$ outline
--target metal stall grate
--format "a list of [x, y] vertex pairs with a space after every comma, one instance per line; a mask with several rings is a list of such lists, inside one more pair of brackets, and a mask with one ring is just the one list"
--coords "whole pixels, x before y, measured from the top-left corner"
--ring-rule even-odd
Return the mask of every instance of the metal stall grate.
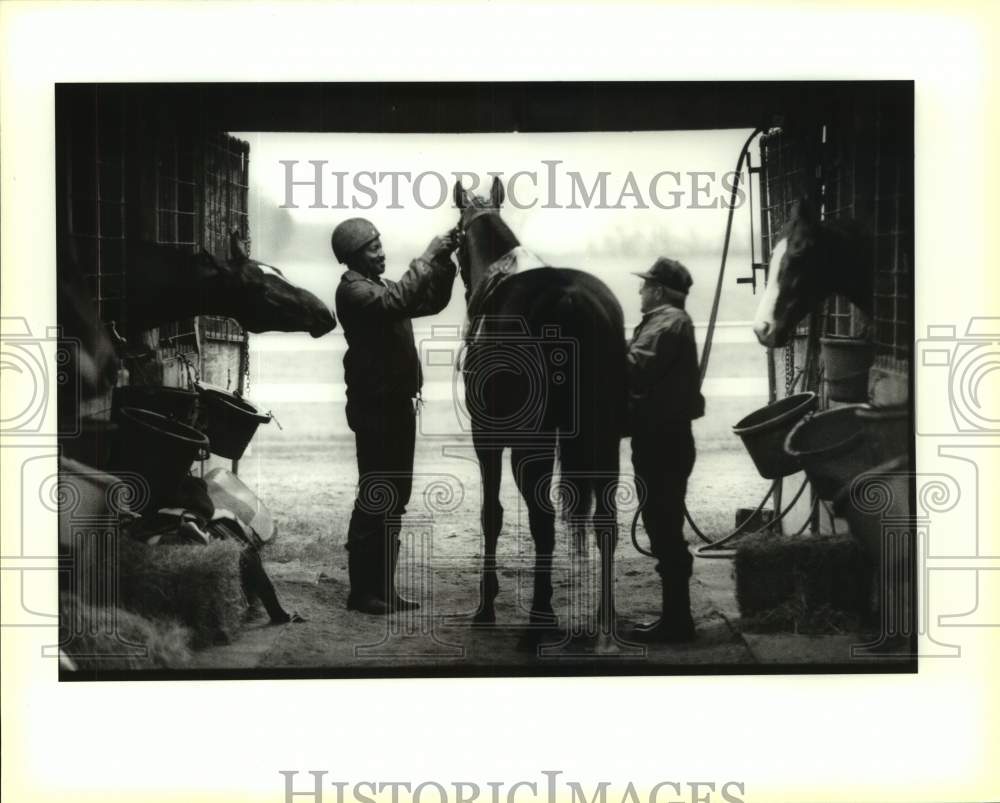
[[874, 339], [878, 356], [884, 367], [903, 370], [910, 357], [914, 340], [912, 246], [912, 220], [908, 201], [912, 196], [912, 151], [900, 134], [900, 121], [894, 116], [892, 108], [879, 107], [875, 134], [874, 195], [873, 223], [874, 235]]
[[114, 322], [124, 331], [126, 308], [124, 303], [126, 286], [126, 221], [124, 140], [125, 136], [125, 105], [120, 90], [101, 87], [72, 96], [66, 117], [65, 142], [68, 211], [67, 224], [74, 261], [85, 279], [102, 321]]
[[[155, 205], [155, 242], [191, 251], [200, 244], [196, 236], [200, 204], [198, 189], [197, 154], [197, 140], [191, 131], [180, 131], [162, 120], [156, 134]], [[198, 351], [198, 336], [194, 318], [187, 318], [160, 326], [159, 345], [167, 357]]]
[[[813, 193], [816, 180], [816, 171], [808, 156], [813, 150], [808, 138], [811, 132], [792, 134], [780, 128], [772, 128], [760, 138], [761, 173], [763, 177], [761, 206], [762, 228], [762, 259], [767, 263], [789, 217], [794, 203], [804, 195]], [[790, 394], [804, 364], [808, 322], [797, 326], [795, 335], [786, 348], [775, 350], [774, 360], [783, 363], [784, 391], [778, 396]], [[776, 277], [768, 277], [769, 282]]]
[[[821, 136], [821, 160], [818, 167], [819, 186], [818, 190], [820, 219], [852, 219], [858, 216], [858, 180], [857, 139], [841, 125], [832, 122], [822, 127]], [[833, 295], [826, 303], [824, 314], [824, 335], [836, 337], [862, 337], [866, 328], [863, 314], [845, 296]]]
[[[249, 243], [248, 196], [249, 188], [249, 144], [225, 134], [217, 134], [206, 141], [203, 157], [204, 180], [204, 218], [202, 235], [205, 248], [221, 259], [228, 258], [229, 232], [235, 228], [243, 239]], [[219, 316], [203, 316], [201, 320], [201, 335], [209, 340], [243, 343], [246, 336], [241, 326], [233, 319]]]
[[[843, 297], [834, 295], [824, 306], [824, 335], [837, 337], [870, 337], [875, 346], [877, 364], [899, 376], [908, 377], [913, 338], [912, 199], [912, 148], [907, 132], [908, 119], [901, 119], [893, 107], [879, 101], [863, 113], [832, 113], [826, 125], [795, 130], [772, 129], [760, 140], [763, 181], [762, 223], [764, 257], [767, 261], [795, 200], [807, 192], [818, 204], [822, 219], [858, 219], [871, 230], [874, 280], [873, 314], [870, 318]], [[805, 348], [801, 337], [809, 330], [806, 322], [796, 329], [797, 338], [784, 350], [785, 390], [787, 394], [802, 364], [795, 350]]]

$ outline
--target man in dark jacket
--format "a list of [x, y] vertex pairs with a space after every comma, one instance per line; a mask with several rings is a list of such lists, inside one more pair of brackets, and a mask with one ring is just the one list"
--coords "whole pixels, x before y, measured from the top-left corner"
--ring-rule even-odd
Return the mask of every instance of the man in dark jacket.
[[694, 639], [694, 626], [690, 611], [689, 585], [693, 560], [683, 535], [684, 505], [687, 484], [696, 456], [691, 421], [704, 415], [704, 400], [700, 392], [700, 378], [693, 324], [684, 307], [692, 279], [687, 269], [675, 260], [659, 258], [647, 272], [636, 274], [645, 280], [640, 291], [643, 316], [628, 346], [629, 417], [632, 437], [632, 461], [638, 483], [646, 489], [642, 517], [654, 553], [662, 589], [662, 610], [660, 620], [637, 626], [632, 632], [633, 639], [643, 642], [682, 642]]
[[402, 599], [395, 590], [395, 572], [399, 549], [400, 521], [410, 497], [414, 457], [416, 401], [422, 385], [422, 373], [410, 319], [440, 312], [449, 302], [456, 269], [450, 257], [455, 245], [451, 233], [435, 238], [398, 281], [382, 279], [386, 261], [378, 231], [368, 220], [353, 218], [338, 225], [332, 235], [332, 247], [337, 260], [347, 265], [336, 293], [336, 311], [345, 333], [347, 351], [344, 360], [348, 424], [355, 434], [359, 485], [348, 533], [350, 591], [347, 608], [377, 615], [416, 608], [419, 604]]

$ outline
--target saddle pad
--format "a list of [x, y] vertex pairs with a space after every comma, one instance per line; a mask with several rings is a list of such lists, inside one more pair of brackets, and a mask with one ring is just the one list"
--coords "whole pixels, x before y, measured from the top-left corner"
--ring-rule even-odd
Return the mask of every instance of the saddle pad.
[[466, 340], [475, 341], [480, 333], [483, 321], [478, 312], [498, 286], [511, 275], [549, 266], [545, 261], [524, 246], [518, 245], [490, 265], [477, 291], [469, 301], [467, 310], [468, 320], [466, 328]]
[[548, 267], [546, 263], [538, 256], [523, 246], [518, 245], [491, 265], [488, 270], [487, 275], [499, 272], [506, 274], [524, 272], [533, 268]]
[[271, 513], [263, 503], [237, 476], [227, 469], [219, 467], [212, 470], [204, 477], [210, 496], [217, 509], [230, 510], [243, 525], [253, 531], [261, 544], [269, 542], [276, 533], [276, 527]]

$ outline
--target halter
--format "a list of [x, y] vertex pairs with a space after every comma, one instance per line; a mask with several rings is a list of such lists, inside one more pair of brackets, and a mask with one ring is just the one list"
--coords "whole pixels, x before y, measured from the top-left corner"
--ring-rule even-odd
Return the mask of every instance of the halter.
[[475, 207], [476, 211], [471, 214], [463, 224], [461, 216], [458, 225], [455, 230], [459, 237], [463, 244], [467, 236], [467, 232], [472, 222], [481, 217], [488, 215], [492, 215], [499, 216], [499, 211], [493, 207]]
[[[481, 217], [488, 215], [494, 215], [499, 216], [499, 210], [492, 207], [484, 206], [486, 207], [474, 207], [476, 211], [470, 214], [467, 220], [463, 223], [462, 219], [463, 215], [460, 215], [460, 219], [454, 230], [457, 237], [456, 250], [460, 250], [464, 248], [466, 244], [468, 230], [472, 222]], [[463, 266], [460, 259], [460, 272], [467, 291], [467, 297], [471, 290], [469, 284], [471, 280], [471, 266]]]

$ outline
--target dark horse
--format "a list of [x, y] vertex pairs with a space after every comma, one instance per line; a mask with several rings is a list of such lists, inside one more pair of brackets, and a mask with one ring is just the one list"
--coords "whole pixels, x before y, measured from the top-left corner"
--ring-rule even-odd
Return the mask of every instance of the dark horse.
[[307, 332], [318, 338], [336, 327], [335, 317], [326, 305], [310, 291], [292, 284], [276, 267], [250, 258], [236, 230], [230, 232], [228, 253], [225, 259], [220, 259], [203, 248], [194, 254], [166, 245], [141, 241], [131, 244], [129, 252], [128, 308], [130, 328], [137, 331], [198, 315], [220, 315], [234, 318], [248, 331], [254, 333], [273, 331]]
[[873, 280], [870, 235], [854, 220], [819, 221], [812, 206], [804, 199], [794, 205], [788, 222], [774, 247], [770, 261], [767, 286], [757, 309], [753, 328], [760, 344], [769, 347], [784, 347], [798, 323], [823, 300], [834, 293], [843, 295], [864, 312], [871, 315], [873, 295]]
[[613, 632], [613, 554], [617, 537], [617, 493], [619, 474], [619, 447], [624, 428], [626, 352], [622, 309], [610, 290], [594, 276], [572, 268], [534, 267], [519, 273], [507, 270], [522, 250], [516, 236], [499, 215], [505, 190], [495, 177], [488, 199], [471, 195], [457, 182], [453, 194], [460, 214], [458, 258], [466, 291], [469, 325], [462, 368], [474, 444], [483, 482], [482, 524], [485, 543], [477, 623], [495, 622], [494, 600], [499, 591], [495, 553], [503, 519], [500, 492], [502, 451], [509, 446], [514, 479], [528, 509], [530, 528], [535, 547], [534, 589], [529, 619], [533, 625], [554, 626], [557, 622], [551, 605], [555, 510], [550, 497], [555, 457], [559, 453], [561, 494], [570, 521], [579, 536], [593, 508], [592, 521], [601, 553], [601, 635]]

